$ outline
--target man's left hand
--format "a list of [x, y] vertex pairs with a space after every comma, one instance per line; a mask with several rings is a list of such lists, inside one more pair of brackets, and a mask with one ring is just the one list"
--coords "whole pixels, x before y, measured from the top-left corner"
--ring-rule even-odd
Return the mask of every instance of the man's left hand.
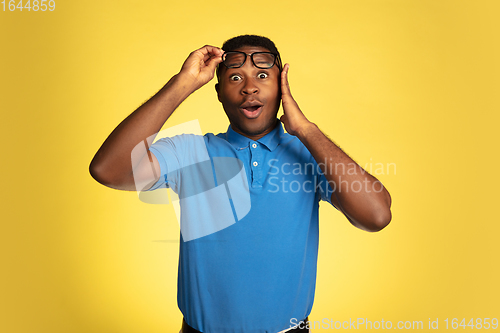
[[287, 132], [292, 135], [296, 136], [300, 136], [301, 132], [305, 130], [308, 126], [313, 125], [305, 116], [294, 99], [291, 94], [288, 80], [288, 76], [289, 64], [285, 64], [281, 74], [281, 82], [282, 102], [284, 113], [280, 118], [280, 120], [284, 125]]

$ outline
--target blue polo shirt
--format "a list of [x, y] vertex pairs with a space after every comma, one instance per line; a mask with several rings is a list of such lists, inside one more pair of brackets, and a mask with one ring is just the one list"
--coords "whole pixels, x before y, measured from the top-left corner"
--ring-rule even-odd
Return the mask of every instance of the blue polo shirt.
[[178, 275], [178, 305], [188, 325], [202, 332], [231, 333], [278, 332], [291, 327], [291, 318], [301, 320], [309, 315], [313, 304], [316, 276], [318, 245], [318, 211], [320, 199], [330, 202], [331, 191], [315, 160], [299, 139], [284, 132], [279, 122], [274, 130], [259, 140], [254, 141], [237, 133], [230, 127], [227, 132], [216, 135], [208, 134], [204, 136], [184, 135], [160, 139], [150, 149], [160, 163], [162, 178], [151, 188], [169, 187], [179, 194], [181, 207], [181, 236]]

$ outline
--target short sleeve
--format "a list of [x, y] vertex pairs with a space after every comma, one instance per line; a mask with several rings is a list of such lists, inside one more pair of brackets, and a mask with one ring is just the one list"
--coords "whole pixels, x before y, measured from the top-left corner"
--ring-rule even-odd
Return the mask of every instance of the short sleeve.
[[154, 143], [150, 148], [151, 153], [156, 157], [159, 163], [161, 174], [158, 181], [148, 190], [153, 190], [164, 187], [172, 188], [177, 194], [179, 187], [181, 170], [184, 168], [194, 164], [209, 160], [208, 152], [206, 147], [205, 138], [202, 136], [190, 134], [184, 134], [168, 138], [163, 138]]
[[328, 181], [323, 173], [319, 173], [321, 174], [318, 174], [318, 188], [321, 200], [329, 202], [331, 205], [331, 196], [333, 192], [328, 182]]

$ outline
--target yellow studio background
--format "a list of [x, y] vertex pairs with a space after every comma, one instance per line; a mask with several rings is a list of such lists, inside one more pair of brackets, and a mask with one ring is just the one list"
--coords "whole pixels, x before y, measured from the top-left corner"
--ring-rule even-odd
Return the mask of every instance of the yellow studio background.
[[[439, 330], [447, 332], [444, 320], [460, 319], [500, 318], [498, 197], [498, 144], [500, 72], [499, 1], [362, 0], [356, 1], [319, 0], [270, 2], [184, 1], [56, 1], [55, 11], [9, 11], [7, 0], [5, 11], [0, 3], [0, 97], [2, 149], [0, 331], [9, 333], [104, 332], [134, 333], [178, 332], [182, 318], [176, 303], [178, 240], [179, 228], [171, 205], [150, 206], [139, 201], [136, 194], [107, 189], [90, 178], [87, 165], [103, 141], [118, 123], [165, 84], [178, 70], [190, 52], [206, 44], [219, 45], [225, 40], [241, 33], [265, 34], [276, 42], [284, 62], [290, 63], [290, 88], [301, 109], [356, 161], [384, 182], [392, 195], [393, 222], [380, 233], [371, 234], [356, 229], [336, 210], [324, 204], [320, 212], [320, 247], [316, 296], [311, 321], [347, 321], [362, 318], [375, 322], [422, 321], [426, 331], [430, 321], [439, 318]], [[203, 132], [224, 132], [229, 123], [215, 95], [214, 80], [186, 100], [167, 123], [167, 127], [198, 118]]]

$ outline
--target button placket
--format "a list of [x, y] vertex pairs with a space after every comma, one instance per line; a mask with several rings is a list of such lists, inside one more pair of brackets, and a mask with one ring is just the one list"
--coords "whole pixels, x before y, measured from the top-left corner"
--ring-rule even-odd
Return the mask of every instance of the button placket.
[[261, 172], [260, 161], [262, 157], [261, 155], [260, 149], [258, 144], [254, 142], [250, 144], [251, 150], [250, 148], [251, 154], [251, 158], [252, 180], [252, 187], [262, 187], [260, 180], [261, 178]]

